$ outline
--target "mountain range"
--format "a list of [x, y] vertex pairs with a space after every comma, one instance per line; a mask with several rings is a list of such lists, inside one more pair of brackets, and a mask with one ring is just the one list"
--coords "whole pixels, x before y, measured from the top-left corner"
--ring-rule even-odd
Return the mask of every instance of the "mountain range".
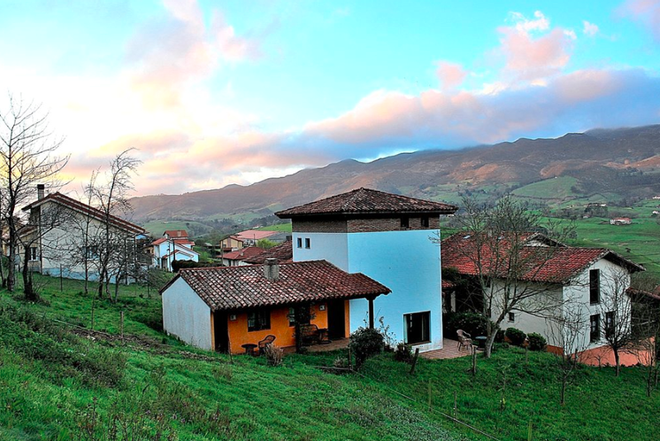
[[267, 179], [247, 186], [231, 185], [223, 188], [175, 195], [153, 195], [134, 198], [130, 201], [135, 211], [133, 219], [138, 222], [153, 220], [184, 219], [202, 220], [249, 213], [263, 217], [275, 211], [361, 187], [365, 187], [434, 200], [457, 201], [462, 193], [475, 191], [483, 193], [512, 191], [522, 197], [554, 202], [605, 199], [611, 202], [660, 194], [660, 124], [641, 127], [613, 129], [596, 129], [581, 133], [570, 133], [555, 139], [520, 139], [516, 141], [454, 150], [430, 150], [400, 154], [365, 163], [354, 160], [344, 160], [321, 168], [305, 169], [285, 177]]

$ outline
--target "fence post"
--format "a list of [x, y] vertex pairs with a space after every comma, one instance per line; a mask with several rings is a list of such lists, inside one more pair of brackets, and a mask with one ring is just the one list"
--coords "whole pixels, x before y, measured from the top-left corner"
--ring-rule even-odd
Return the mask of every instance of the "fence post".
[[123, 309], [120, 313], [120, 323], [121, 333], [121, 337], [122, 345], [124, 342], [124, 313]]
[[415, 370], [416, 365], [418, 358], [419, 352], [419, 348], [417, 348], [416, 347], [410, 372], [410, 375], [413, 375]]

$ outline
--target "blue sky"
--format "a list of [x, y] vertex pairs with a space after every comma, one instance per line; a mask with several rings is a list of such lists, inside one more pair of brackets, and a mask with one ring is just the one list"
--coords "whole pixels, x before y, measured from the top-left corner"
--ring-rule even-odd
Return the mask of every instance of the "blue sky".
[[49, 110], [52, 128], [67, 139], [62, 150], [73, 154], [64, 176], [78, 186], [116, 153], [133, 146], [144, 162], [135, 181], [137, 194], [177, 193], [251, 182], [349, 158], [368, 160], [399, 152], [433, 148], [452, 148], [532, 137], [554, 137], [598, 127], [616, 127], [659, 123], [660, 117], [660, 0], [536, 1], [282, 1], [274, 0], [234, 1], [174, 0], [108, 1], [0, 1], [0, 6], [0, 79], [9, 93], [40, 102]]

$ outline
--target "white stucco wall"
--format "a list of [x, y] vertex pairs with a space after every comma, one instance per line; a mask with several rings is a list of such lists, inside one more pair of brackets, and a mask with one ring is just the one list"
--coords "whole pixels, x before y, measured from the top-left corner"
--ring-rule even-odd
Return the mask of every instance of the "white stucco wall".
[[[571, 285], [564, 288], [564, 296], [567, 301], [565, 309], [572, 308], [579, 311], [582, 315], [583, 331], [575, 346], [574, 351], [579, 351], [596, 348], [607, 344], [604, 337], [605, 323], [605, 313], [609, 311], [616, 311], [615, 317], [617, 321], [621, 320], [625, 321], [626, 326], [630, 327], [630, 299], [627, 295], [623, 294], [630, 285], [630, 274], [623, 268], [605, 259], [600, 259], [580, 274]], [[597, 304], [590, 304], [589, 273], [590, 269], [600, 269], [600, 293], [601, 301]], [[600, 320], [601, 340], [594, 342], [590, 342], [590, 315], [600, 314]], [[617, 297], [619, 302], [614, 302]]]
[[168, 334], [176, 336], [185, 342], [202, 349], [209, 350], [215, 349], [212, 346], [211, 313], [209, 308], [183, 279], [179, 278], [162, 293], [163, 325], [164, 329]]
[[[560, 296], [561, 306], [555, 310], [544, 311], [543, 316], [514, 311], [515, 317], [514, 322], [509, 322], [507, 316], [501, 325], [502, 330], [511, 327], [518, 328], [528, 334], [534, 332], [541, 334], [545, 337], [549, 345], [564, 347], [564, 341], [572, 341], [570, 353], [601, 347], [606, 344], [604, 336], [605, 324], [605, 313], [609, 311], [616, 311], [615, 319], [625, 321], [625, 326], [630, 326], [630, 299], [627, 295], [623, 294], [630, 285], [630, 274], [623, 268], [605, 259], [600, 259], [582, 272], [569, 284], [543, 294], [541, 296]], [[600, 269], [600, 284], [601, 302], [597, 304], [590, 304], [589, 271], [593, 269]], [[577, 337], [572, 337], [566, 328], [560, 331], [558, 323], [547, 317], [552, 316], [573, 320], [574, 315], [580, 316], [577, 320], [580, 330]], [[601, 340], [590, 343], [590, 316], [600, 314]], [[497, 315], [501, 309], [496, 307], [493, 311], [493, 318]], [[614, 301], [614, 297], [618, 297], [618, 305]]]
[[[442, 348], [442, 321], [440, 255], [440, 247], [429, 239], [438, 230], [407, 230], [400, 231], [352, 233], [293, 233], [294, 261], [325, 259], [343, 270], [352, 273], [360, 272], [383, 284], [392, 290], [391, 294], [378, 296], [374, 302], [374, 313], [376, 320], [381, 317], [396, 341], [406, 340], [404, 314], [430, 311], [430, 343], [417, 345], [421, 351]], [[368, 319], [368, 301], [364, 299], [350, 300], [350, 332], [365, 324]], [[297, 237], [303, 238], [302, 248], [297, 247]], [[305, 248], [305, 237], [310, 239], [310, 249]]]

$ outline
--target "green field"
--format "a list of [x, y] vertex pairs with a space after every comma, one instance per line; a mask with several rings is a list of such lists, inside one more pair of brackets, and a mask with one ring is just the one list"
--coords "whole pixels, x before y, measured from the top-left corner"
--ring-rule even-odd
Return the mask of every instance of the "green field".
[[[621, 377], [615, 377], [611, 368], [580, 367], [569, 386], [566, 406], [559, 405], [558, 358], [546, 353], [525, 353], [521, 349], [499, 347], [490, 361], [479, 358], [477, 376], [469, 374], [470, 357], [448, 360], [420, 360], [412, 376], [409, 365], [394, 361], [389, 352], [368, 361], [360, 374], [337, 375], [323, 372], [317, 366], [330, 365], [345, 352], [285, 356], [283, 367], [268, 367], [263, 357], [229, 356], [195, 350], [163, 335], [157, 328], [160, 318], [160, 296], [141, 287], [120, 287], [119, 303], [95, 299], [95, 329], [108, 332], [92, 334], [93, 339], [74, 336], [70, 331], [84, 332], [91, 324], [92, 295], [83, 295], [80, 282], [65, 281], [60, 291], [59, 280], [37, 277], [45, 304], [25, 304], [5, 291], [0, 293], [0, 439], [23, 440], [59, 439], [302, 440], [399, 440], [488, 439], [475, 429], [502, 440], [523, 440], [530, 439], [603, 440], [655, 440], [660, 392], [646, 398], [643, 368], [624, 368]], [[124, 341], [120, 338], [122, 310], [124, 314]]]
[[262, 227], [259, 228], [259, 230], [271, 231], [290, 232], [292, 231], [292, 223], [289, 222], [285, 223]]
[[568, 198], [575, 199], [578, 195], [570, 189], [577, 184], [577, 179], [572, 177], [565, 176], [561, 177], [553, 178], [530, 184], [516, 189], [511, 192], [514, 196], [525, 198], [559, 200], [563, 200]]

